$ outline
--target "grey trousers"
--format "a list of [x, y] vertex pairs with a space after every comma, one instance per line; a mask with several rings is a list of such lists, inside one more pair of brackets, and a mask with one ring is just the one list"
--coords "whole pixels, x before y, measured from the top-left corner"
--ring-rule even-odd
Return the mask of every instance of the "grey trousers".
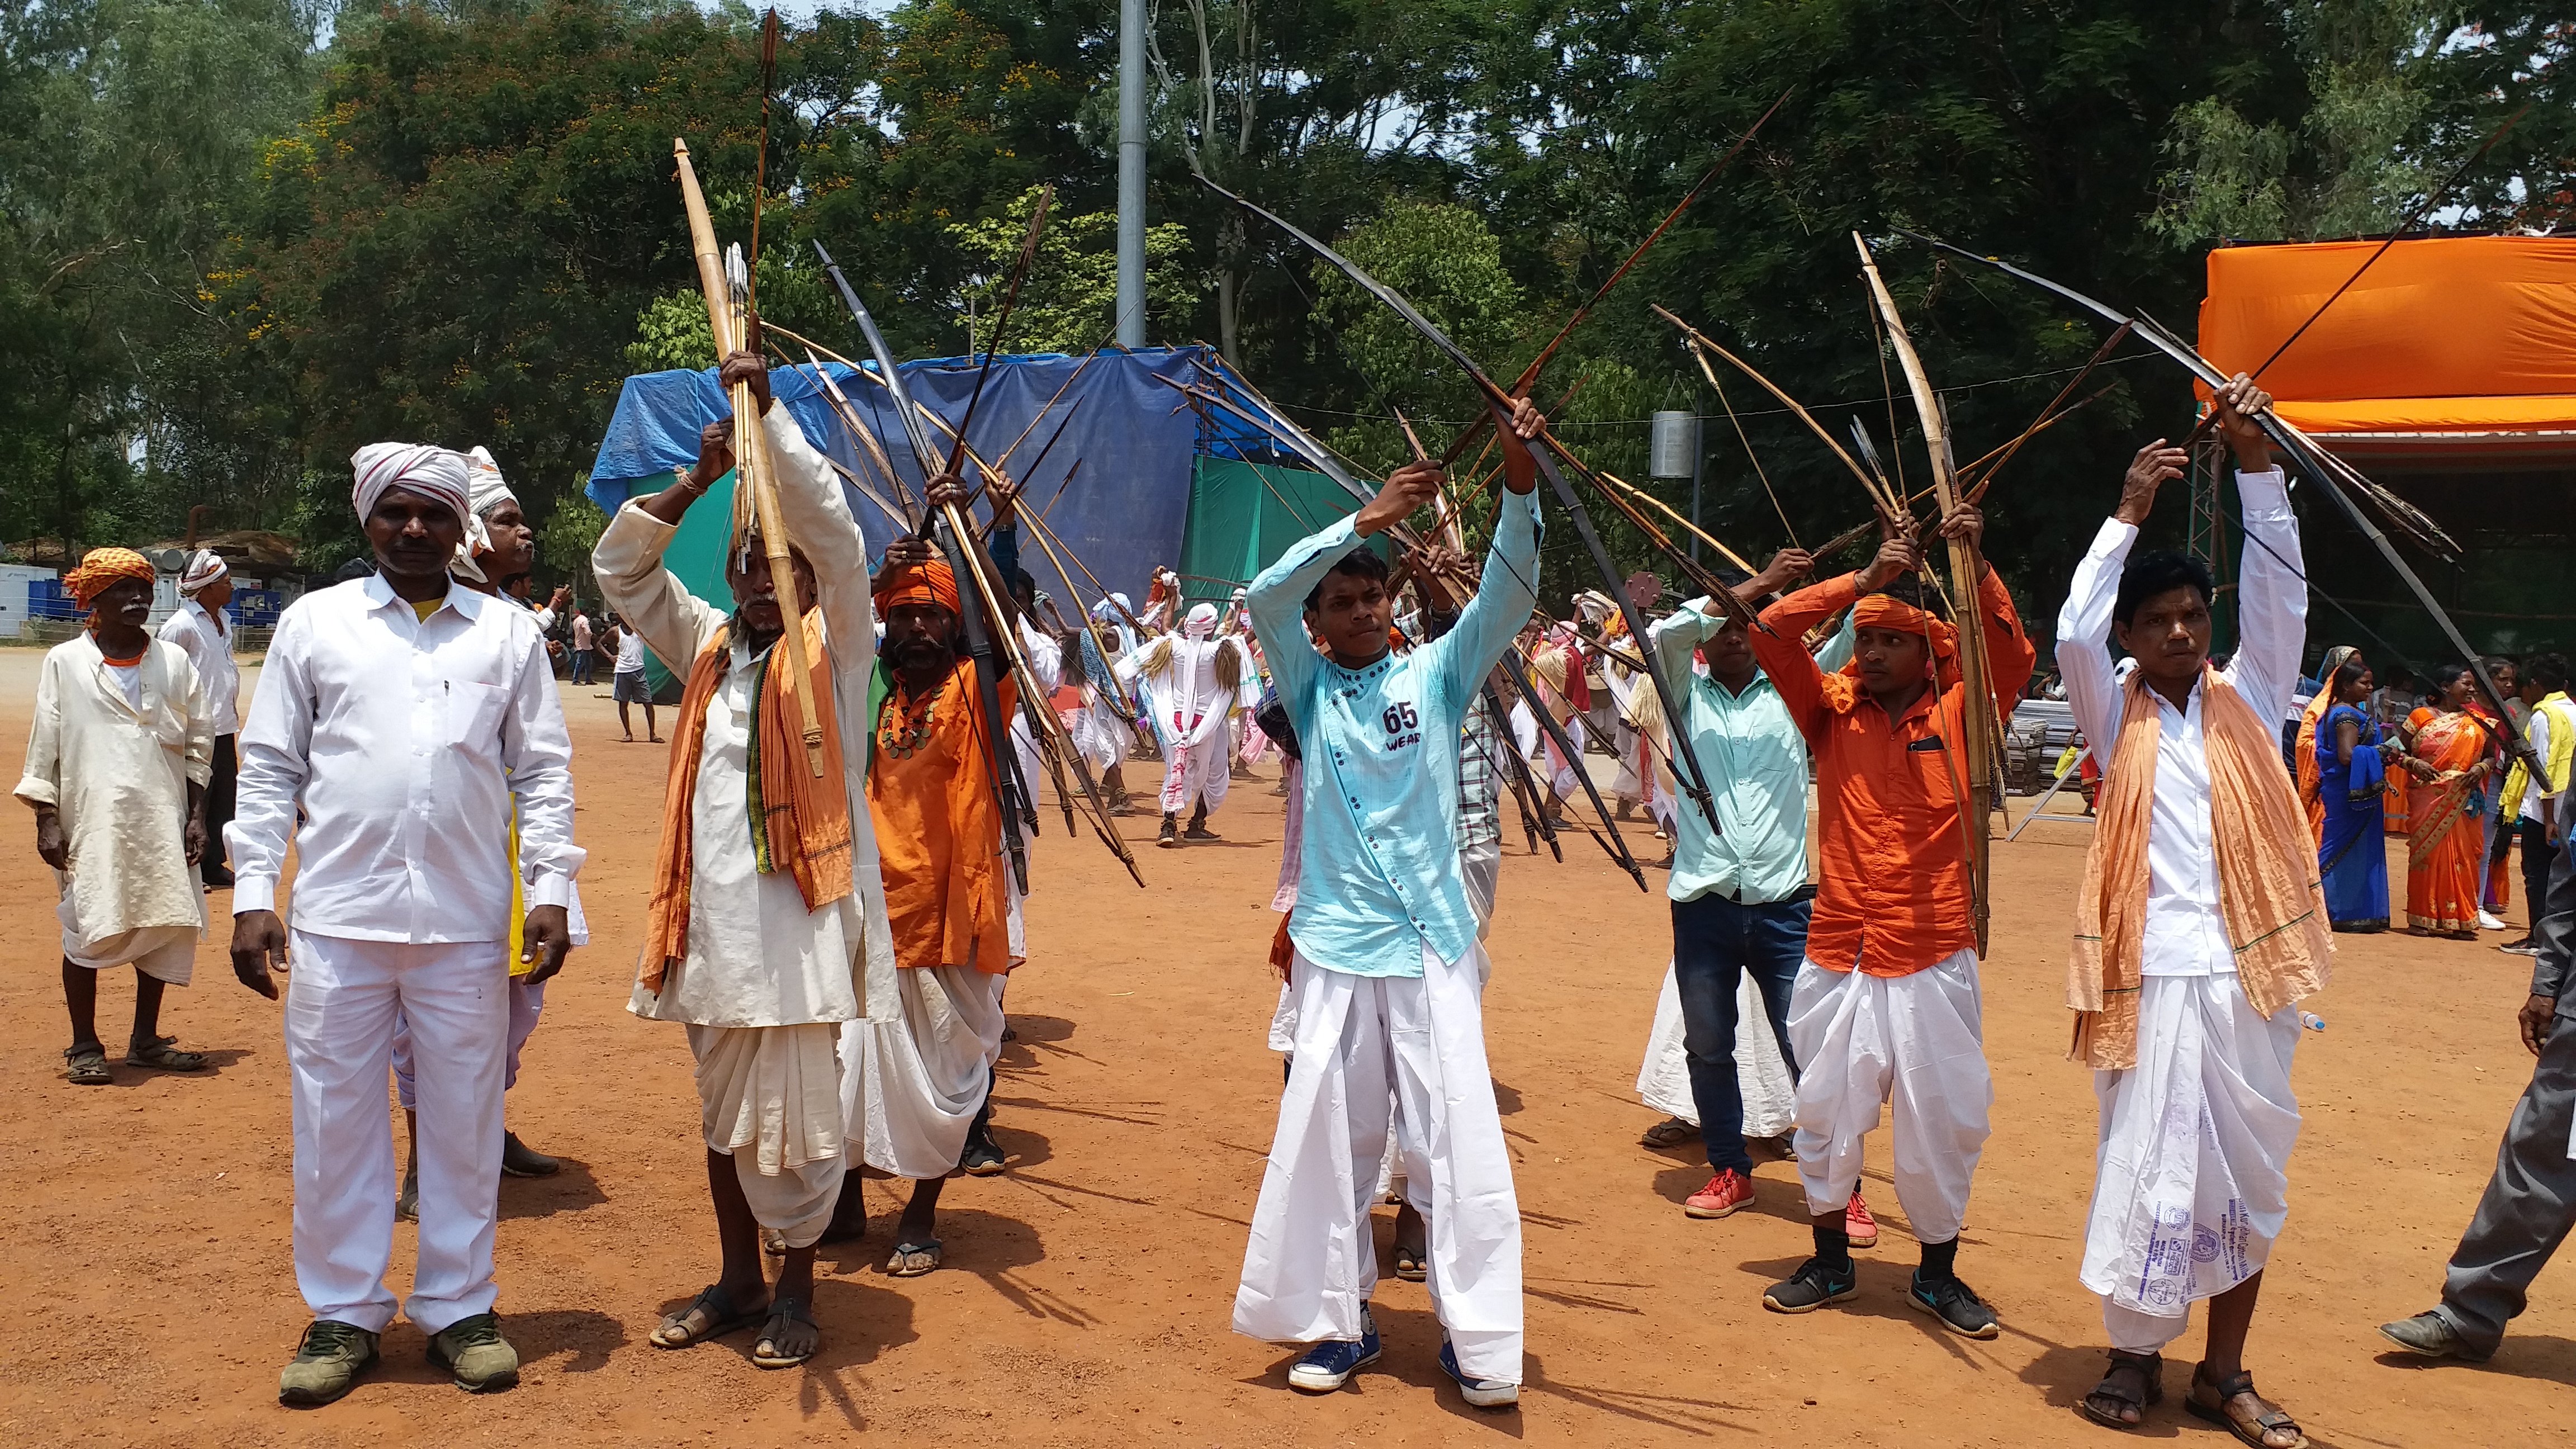
[[[2524, 1310], [2529, 1286], [2576, 1225], [2576, 1162], [2570, 1159], [2571, 1128], [2576, 1126], [2576, 1014], [2576, 1004], [2561, 992], [2559, 1009], [2530, 1082], [2511, 1114], [2493, 1173], [2470, 1224], [2449, 1263], [2439, 1309], [2470, 1349], [2489, 1354], [2499, 1346], [2508, 1320]], [[2576, 928], [2576, 874], [2562, 850], [2550, 872], [2545, 915], [2537, 932], [2546, 954], [2539, 972], [2564, 978]]]

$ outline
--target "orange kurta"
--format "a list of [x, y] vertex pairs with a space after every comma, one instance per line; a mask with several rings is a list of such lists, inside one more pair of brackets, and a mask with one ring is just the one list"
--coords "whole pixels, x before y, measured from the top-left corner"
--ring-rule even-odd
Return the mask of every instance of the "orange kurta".
[[[1891, 977], [1909, 975], [1975, 945], [1974, 917], [1954, 775], [1964, 784], [1964, 686], [1926, 691], [1894, 721], [1851, 675], [1823, 675], [1801, 644], [1809, 627], [1856, 602], [1855, 574], [1803, 588], [1765, 611], [1750, 643], [1803, 734], [1817, 763], [1819, 889], [1808, 935], [1807, 958], [1828, 969]], [[1984, 631], [1993, 700], [1987, 707], [2003, 709], [2021, 694], [2037, 658], [2000, 579], [1990, 569], [1980, 583], [1975, 612]]]
[[[971, 661], [962, 658], [941, 684], [926, 713], [927, 738], [915, 746], [910, 741], [911, 700], [897, 676], [877, 718], [866, 792], [879, 850], [890, 932], [897, 964], [902, 967], [968, 966], [996, 975], [1011, 969], [1003, 837]], [[1005, 718], [1015, 706], [1015, 691], [1007, 680], [999, 692]]]

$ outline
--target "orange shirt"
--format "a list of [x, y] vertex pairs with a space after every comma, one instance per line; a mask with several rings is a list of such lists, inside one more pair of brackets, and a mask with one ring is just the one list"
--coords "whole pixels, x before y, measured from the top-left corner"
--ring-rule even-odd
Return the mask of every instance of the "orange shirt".
[[[1011, 970], [1003, 835], [981, 733], [973, 661], [961, 658], [940, 687], [925, 716], [927, 739], [910, 743], [910, 700], [889, 668], [895, 690], [881, 706], [867, 779], [867, 802], [875, 829], [893, 948], [899, 967], [969, 966], [994, 975]], [[1015, 706], [1013, 686], [1006, 679], [999, 692], [1005, 718]]]
[[[1805, 737], [1817, 765], [1819, 883], [1805, 955], [1823, 968], [1891, 977], [1909, 975], [1975, 945], [1974, 917], [1957, 801], [1967, 766], [1956, 745], [1962, 738], [1964, 688], [1925, 692], [1894, 721], [1851, 674], [1823, 674], [1801, 645], [1808, 628], [1855, 603], [1857, 575], [1847, 575], [1802, 589], [1765, 610], [1750, 644]], [[2036, 661], [2006, 589], [1990, 568], [1980, 582], [1976, 613], [1984, 628], [1992, 694], [2000, 710], [2021, 694]]]

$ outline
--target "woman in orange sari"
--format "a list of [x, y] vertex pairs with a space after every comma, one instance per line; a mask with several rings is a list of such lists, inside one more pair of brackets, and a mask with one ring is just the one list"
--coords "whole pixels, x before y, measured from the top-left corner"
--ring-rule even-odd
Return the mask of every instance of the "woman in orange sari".
[[2306, 812], [2312, 838], [2322, 843], [2325, 823], [2325, 805], [2315, 739], [2320, 721], [2335, 702], [2335, 675], [2344, 664], [2359, 657], [2354, 646], [2336, 646], [2327, 650], [2315, 676], [2321, 682], [2305, 707], [2295, 735], [2292, 753], [2298, 791]]
[[2496, 735], [2489, 721], [2471, 707], [2474, 680], [2464, 665], [2444, 664], [2433, 672], [2434, 704], [2414, 711], [2400, 733], [2409, 777], [2407, 911], [2409, 934], [2474, 940], [2483, 882], [2483, 838], [2477, 813], [2484, 803], [2480, 787], [2501, 755]]

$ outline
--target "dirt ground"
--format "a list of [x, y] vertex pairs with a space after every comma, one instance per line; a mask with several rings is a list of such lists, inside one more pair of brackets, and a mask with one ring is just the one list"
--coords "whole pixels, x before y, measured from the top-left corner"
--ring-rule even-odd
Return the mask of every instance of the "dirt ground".
[[[2044, 823], [1996, 854], [1995, 950], [1984, 977], [1997, 1106], [1959, 1265], [2005, 1320], [1989, 1344], [1943, 1335], [1899, 1297], [1915, 1254], [1874, 1141], [1869, 1191], [1888, 1229], [1850, 1305], [1794, 1320], [1764, 1313], [1757, 1296], [1809, 1248], [1793, 1168], [1761, 1164], [1756, 1207], [1718, 1224], [1686, 1220], [1678, 1204], [1707, 1174], [1691, 1153], [1647, 1151], [1633, 1083], [1668, 950], [1668, 916], [1576, 836], [1562, 866], [1507, 847], [1487, 1033], [1527, 1231], [1528, 1384], [1517, 1414], [1468, 1410], [1435, 1370], [1438, 1335], [1422, 1286], [1388, 1281], [1377, 1299], [1387, 1356], [1345, 1393], [1309, 1400], [1283, 1386], [1291, 1351], [1232, 1336], [1227, 1319], [1281, 1082], [1263, 1037], [1276, 992], [1264, 962], [1282, 816], [1265, 772], [1217, 817], [1224, 844], [1160, 853], [1134, 819], [1147, 890], [1048, 813], [997, 1102], [1008, 1175], [953, 1183], [942, 1205], [947, 1267], [913, 1282], [880, 1271], [902, 1185], [870, 1182], [871, 1236], [826, 1258], [816, 1306], [827, 1347], [801, 1371], [754, 1369], [747, 1334], [677, 1354], [649, 1346], [651, 1324], [715, 1274], [689, 1059], [680, 1030], [623, 1011], [655, 837], [663, 752], [620, 742], [605, 691], [570, 691], [593, 944], [557, 980], [508, 1114], [526, 1140], [567, 1160], [559, 1178], [504, 1182], [498, 1256], [505, 1330], [526, 1364], [520, 1388], [490, 1399], [461, 1395], [424, 1361], [419, 1331], [397, 1322], [380, 1372], [340, 1405], [304, 1413], [277, 1406], [274, 1382], [307, 1317], [291, 1278], [289, 1102], [277, 1009], [231, 980], [219, 929], [200, 948], [195, 986], [171, 993], [163, 1025], [219, 1064], [196, 1078], [119, 1069], [108, 1090], [66, 1084], [51, 881], [24, 837], [0, 855], [0, 932], [20, 943], [0, 985], [0, 1075], [12, 1105], [0, 1152], [11, 1188], [0, 1274], [0, 1438], [11, 1444], [211, 1445], [430, 1443], [772, 1445], [859, 1430], [929, 1444], [1126, 1445], [1855, 1443], [1920, 1445], [2114, 1442], [2071, 1410], [2102, 1368], [2099, 1306], [2075, 1281], [2096, 1125], [2087, 1075], [2064, 1061], [2063, 959], [2084, 828]], [[2529, 963], [2478, 944], [2348, 937], [2297, 1072], [2307, 1124], [2248, 1362], [2321, 1446], [2562, 1443], [2576, 1415], [2576, 1270], [2556, 1264], [2490, 1365], [2418, 1367], [2382, 1350], [2373, 1325], [2429, 1306], [2530, 1064], [2512, 1027]], [[2197, 1335], [2178, 1345], [2166, 1404], [2137, 1438], [2230, 1443], [2178, 1408]], [[37, 654], [0, 651], [0, 734], [23, 739]], [[118, 1049], [131, 977], [103, 985], [100, 1034]], [[413, 1230], [397, 1228], [394, 1288], [407, 1286]]]

